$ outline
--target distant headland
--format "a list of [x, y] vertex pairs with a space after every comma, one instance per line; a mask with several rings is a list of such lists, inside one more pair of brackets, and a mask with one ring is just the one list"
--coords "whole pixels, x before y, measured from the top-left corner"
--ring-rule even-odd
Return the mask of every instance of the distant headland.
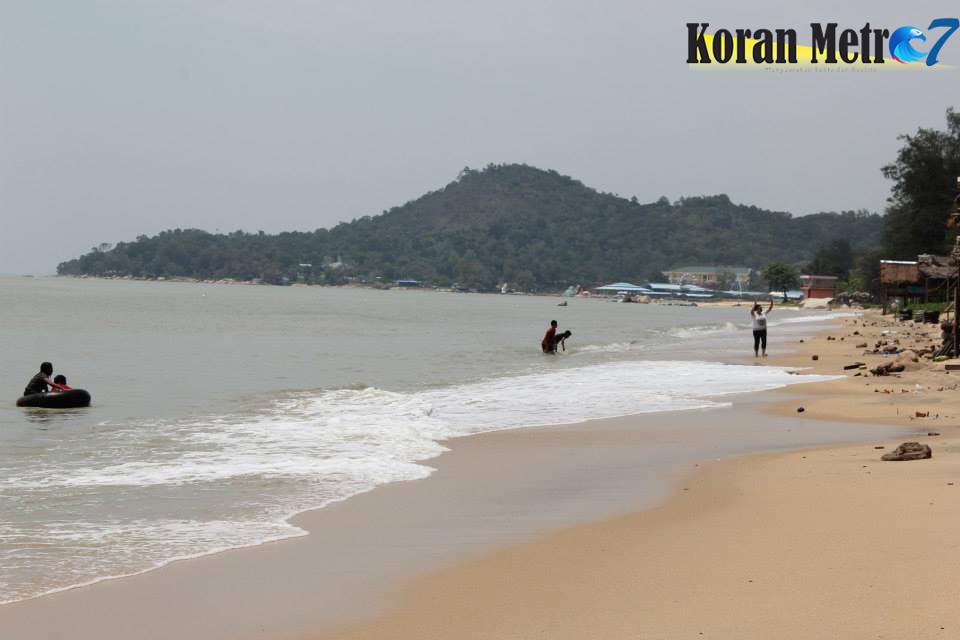
[[802, 265], [814, 258], [817, 250], [841, 238], [857, 253], [880, 247], [884, 218], [864, 211], [792, 215], [731, 202], [726, 195], [681, 198], [674, 203], [663, 197], [651, 204], [598, 191], [559, 173], [516, 163], [462, 170], [454, 181], [401, 206], [325, 229], [304, 232], [215, 234], [195, 229], [176, 229], [114, 245], [104, 244], [57, 267], [59, 275], [159, 279], [222, 280], [271, 284], [304, 283], [334, 285], [418, 280], [429, 286], [462, 288], [481, 291], [495, 290], [505, 282], [523, 291], [559, 291], [574, 283], [660, 279], [663, 272], [682, 264], [742, 265], [759, 271], [772, 262]]

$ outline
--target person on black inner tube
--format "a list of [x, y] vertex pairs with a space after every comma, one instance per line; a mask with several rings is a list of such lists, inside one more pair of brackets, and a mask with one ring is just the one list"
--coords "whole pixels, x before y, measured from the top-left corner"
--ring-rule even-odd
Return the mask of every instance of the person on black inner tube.
[[45, 393], [52, 389], [59, 391], [66, 390], [50, 378], [53, 374], [53, 365], [49, 362], [43, 362], [40, 368], [40, 372], [34, 375], [30, 380], [24, 390], [24, 396], [40, 393]]

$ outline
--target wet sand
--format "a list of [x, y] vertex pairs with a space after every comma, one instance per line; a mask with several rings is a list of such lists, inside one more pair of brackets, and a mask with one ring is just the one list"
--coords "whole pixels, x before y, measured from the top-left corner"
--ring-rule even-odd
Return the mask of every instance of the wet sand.
[[[20, 640], [64, 638], [76, 639], [226, 639], [267, 638], [274, 640], [313, 638], [405, 609], [409, 592], [398, 587], [437, 572], [459, 571], [458, 566], [489, 568], [499, 566], [493, 553], [510, 545], [526, 545], [558, 531], [647, 509], [663, 502], [684, 478], [706, 461], [764, 451], [867, 438], [876, 433], [868, 427], [783, 417], [760, 417], [761, 410], [784, 393], [737, 395], [733, 409], [645, 415], [572, 425], [491, 433], [449, 442], [452, 451], [431, 462], [438, 471], [426, 480], [384, 486], [339, 504], [300, 515], [293, 521], [311, 534], [300, 538], [178, 562], [138, 576], [112, 580], [0, 608], [0, 637]], [[459, 584], [471, 597], [460, 605], [486, 607], [483, 589], [469, 577]], [[495, 571], [488, 596], [495, 596], [510, 585], [521, 587], [524, 579]], [[451, 620], [456, 610], [449, 601], [419, 611], [430, 619]], [[605, 579], [607, 570], [599, 566], [586, 583], [571, 579], [569, 586], [597, 585]], [[557, 559], [557, 571], [564, 562], [580, 561], [582, 550]], [[553, 600], [547, 600], [540, 611], [546, 615]], [[447, 638], [472, 633], [451, 630]], [[386, 635], [401, 637], [388, 625]]]

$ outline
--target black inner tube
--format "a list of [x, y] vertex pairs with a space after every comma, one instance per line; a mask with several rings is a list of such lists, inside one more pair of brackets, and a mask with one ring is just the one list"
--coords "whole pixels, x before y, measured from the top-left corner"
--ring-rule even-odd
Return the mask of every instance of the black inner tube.
[[91, 402], [91, 396], [86, 390], [80, 389], [73, 389], [67, 391], [59, 392], [39, 393], [23, 396], [17, 400], [16, 405], [20, 407], [65, 408], [88, 407]]

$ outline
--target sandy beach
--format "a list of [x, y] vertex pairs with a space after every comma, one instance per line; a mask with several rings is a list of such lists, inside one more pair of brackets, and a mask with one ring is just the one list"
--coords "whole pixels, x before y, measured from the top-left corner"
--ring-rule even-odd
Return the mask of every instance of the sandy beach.
[[[850, 369], [842, 380], [790, 388], [766, 415], [796, 415], [799, 406], [810, 423], [836, 418], [915, 429], [916, 437], [894, 438], [878, 433], [875, 443], [748, 457], [712, 464], [683, 480], [671, 500], [658, 508], [565, 531], [532, 543], [516, 546], [416, 582], [405, 591], [396, 610], [384, 618], [324, 638], [357, 640], [379, 638], [907, 638], [953, 638], [960, 630], [960, 613], [956, 608], [960, 493], [960, 440], [955, 382], [942, 365], [921, 359], [899, 376], [865, 377]], [[895, 323], [871, 315], [805, 341], [793, 355], [769, 359], [771, 363], [835, 374], [856, 360], [872, 366], [897, 358], [864, 353], [861, 343], [897, 342], [908, 348], [928, 345], [934, 327]], [[905, 439], [921, 441], [933, 447], [933, 459], [904, 462], [880, 462], [880, 457]]]
[[[757, 421], [749, 419], [759, 404], [769, 404], [764, 393], [742, 395], [731, 409], [660, 414], [595, 421], [589, 423], [490, 433], [450, 442], [451, 451], [430, 463], [438, 471], [425, 481], [395, 483], [335, 505], [298, 516], [292, 521], [310, 536], [173, 563], [157, 570], [0, 607], [0, 637], [21, 640], [63, 638], [127, 639], [308, 638], [396, 610], [397, 587], [470, 560], [479, 561], [506, 546], [525, 543], [583, 523], [602, 521], [664, 502], [681, 479], [707, 460], [828, 441], [848, 441], [870, 437], [871, 428], [826, 422], [805, 426], [794, 417]], [[729, 441], [717, 441], [716, 429], [728, 435]]]

